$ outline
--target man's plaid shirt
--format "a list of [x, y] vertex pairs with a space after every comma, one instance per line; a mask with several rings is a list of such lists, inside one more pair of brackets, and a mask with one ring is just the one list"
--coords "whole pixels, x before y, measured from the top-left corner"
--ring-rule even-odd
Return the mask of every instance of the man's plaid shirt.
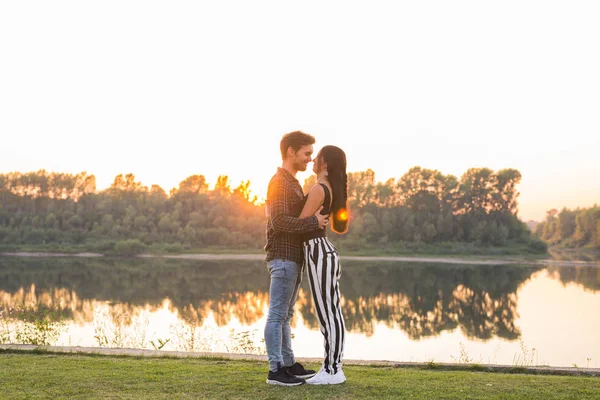
[[304, 205], [304, 197], [302, 189], [297, 179], [284, 168], [279, 168], [269, 183], [266, 204], [267, 222], [266, 231], [267, 243], [265, 247], [267, 261], [278, 258], [294, 261], [302, 266], [304, 260], [302, 239], [300, 234], [319, 229], [317, 217], [313, 216], [302, 219], [298, 218]]

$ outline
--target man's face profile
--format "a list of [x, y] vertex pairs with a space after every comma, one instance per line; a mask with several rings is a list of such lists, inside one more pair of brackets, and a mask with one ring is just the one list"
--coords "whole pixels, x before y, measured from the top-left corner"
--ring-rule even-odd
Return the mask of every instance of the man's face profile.
[[308, 164], [312, 159], [313, 149], [313, 145], [306, 145], [301, 147], [298, 151], [294, 152], [292, 148], [287, 154], [291, 154], [290, 158], [295, 169], [299, 171], [306, 171]]

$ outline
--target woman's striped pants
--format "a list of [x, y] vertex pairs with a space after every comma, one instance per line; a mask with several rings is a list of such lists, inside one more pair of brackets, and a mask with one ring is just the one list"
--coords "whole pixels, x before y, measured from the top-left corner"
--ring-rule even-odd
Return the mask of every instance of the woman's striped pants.
[[318, 237], [304, 242], [305, 260], [314, 305], [321, 331], [324, 337], [325, 353], [323, 368], [330, 374], [335, 374], [341, 369], [345, 342], [345, 325], [342, 313], [339, 280], [341, 276], [341, 265], [339, 255], [336, 249], [326, 237]]

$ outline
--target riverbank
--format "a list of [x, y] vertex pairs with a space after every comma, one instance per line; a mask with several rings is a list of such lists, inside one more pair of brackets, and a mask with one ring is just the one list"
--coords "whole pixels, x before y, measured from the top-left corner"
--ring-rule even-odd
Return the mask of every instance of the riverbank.
[[[348, 261], [378, 261], [431, 263], [474, 265], [524, 265], [567, 266], [588, 266], [593, 267], [600, 266], [600, 261], [581, 261], [546, 259], [536, 259], [513, 256], [498, 257], [472, 256], [468, 257], [451, 255], [419, 256], [367, 256], [343, 255], [342, 259]], [[264, 260], [264, 253], [192, 253], [190, 254], [172, 254], [168, 255], [150, 254], [141, 254], [129, 257], [136, 258], [155, 258], [201, 260], [236, 260], [257, 261]], [[0, 256], [9, 257], [71, 257], [88, 258], [111, 257], [101, 253], [81, 252], [68, 253], [60, 252], [30, 252], [21, 251], [17, 252], [0, 252]]]
[[[556, 255], [549, 251], [535, 251], [523, 244], [510, 244], [506, 246], [485, 246], [472, 243], [451, 242], [435, 243], [406, 243], [356, 246], [342, 241], [335, 244], [342, 255], [351, 256], [422, 257], [441, 257], [482, 258], [498, 258], [502, 259], [517, 257], [521, 259], [534, 260], [547, 258], [577, 260], [577, 252], [570, 252], [567, 257], [563, 258], [564, 252]], [[108, 256], [130, 256], [142, 254], [161, 255], [196, 254], [264, 254], [263, 247], [207, 246], [195, 247], [176, 243], [147, 245], [136, 239], [128, 239], [119, 241], [100, 241], [91, 243], [75, 244], [18, 244], [14, 245], [0, 244], [0, 253], [5, 252], [78, 253], [102, 254]], [[587, 254], [582, 254], [581, 260], [587, 261], [600, 260], [600, 254], [591, 260]]]
[[[130, 354], [111, 355], [17, 350], [0, 350], [0, 382], [0, 398], [141, 398], [276, 398], [280, 399], [311, 398], [317, 399], [334, 398], [489, 399], [600, 399], [600, 379], [596, 376], [575, 376], [531, 374], [522, 369], [506, 370], [513, 373], [489, 373], [485, 366], [465, 366], [461, 369], [448, 369], [431, 363], [420, 366], [410, 366], [377, 364], [369, 365], [345, 364], [344, 369], [347, 380], [345, 384], [325, 387], [305, 385], [290, 388], [270, 386], [265, 383], [267, 364], [265, 360], [234, 359], [220, 355], [211, 357], [183, 357]], [[318, 369], [319, 363], [312, 360], [303, 360], [308, 368]]]
[[[143, 349], [96, 347], [66, 346], [39, 346], [27, 344], [0, 344], [0, 351], [23, 353], [72, 355], [123, 356], [159, 358], [188, 358], [219, 359], [235, 361], [254, 361], [268, 363], [267, 355], [231, 353], [197, 352], [171, 351]], [[508, 373], [519, 373], [541, 375], [587, 376], [600, 377], [600, 368], [576, 367], [560, 367], [528, 365], [509, 365], [487, 364], [416, 362], [405, 362], [378, 360], [359, 360], [345, 359], [343, 365], [381, 367], [428, 369], [454, 371], [478, 371]], [[297, 359], [302, 363], [311, 364], [318, 364], [323, 360], [319, 358], [304, 358]]]

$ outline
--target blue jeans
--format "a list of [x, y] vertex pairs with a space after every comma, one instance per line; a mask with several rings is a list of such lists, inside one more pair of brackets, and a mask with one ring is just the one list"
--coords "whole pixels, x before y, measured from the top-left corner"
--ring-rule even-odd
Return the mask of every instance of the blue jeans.
[[293, 315], [299, 287], [302, 280], [302, 269], [296, 262], [283, 259], [273, 259], [266, 264], [271, 277], [270, 288], [269, 309], [264, 334], [270, 370], [277, 371], [280, 366], [290, 366], [294, 364], [295, 360], [291, 344], [291, 334], [290, 321]]

